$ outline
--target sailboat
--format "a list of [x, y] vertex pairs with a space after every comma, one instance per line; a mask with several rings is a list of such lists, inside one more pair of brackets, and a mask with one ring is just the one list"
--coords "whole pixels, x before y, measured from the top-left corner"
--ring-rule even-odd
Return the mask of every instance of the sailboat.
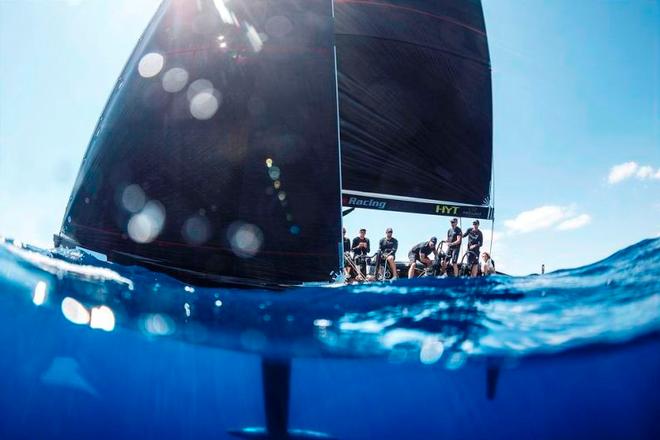
[[[273, 287], [328, 281], [343, 271], [342, 208], [361, 208], [492, 220], [492, 107], [489, 50], [480, 0], [164, 0], [132, 53], [113, 90], [86, 151], [55, 245], [74, 246], [104, 254], [110, 261], [142, 265], [193, 283]], [[288, 429], [290, 359], [262, 359], [262, 372], [266, 427], [235, 430], [234, 435], [249, 438], [329, 438], [326, 434]], [[498, 375], [489, 373], [489, 396]]]
[[492, 107], [489, 50], [480, 0], [356, 0], [164, 0], [147, 27], [120, 76], [99, 121], [81, 165], [55, 244], [83, 248], [103, 254], [111, 261], [146, 266], [192, 283], [274, 287], [328, 281], [343, 271], [342, 207], [488, 219], [495, 217], [491, 197], [492, 167]]

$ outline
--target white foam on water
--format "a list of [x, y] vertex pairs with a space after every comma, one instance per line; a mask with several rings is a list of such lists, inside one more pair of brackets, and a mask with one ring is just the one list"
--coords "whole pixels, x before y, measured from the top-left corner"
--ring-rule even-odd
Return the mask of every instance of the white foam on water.
[[107, 268], [76, 264], [53, 258], [49, 256], [30, 251], [17, 248], [13, 246], [5, 246], [9, 251], [29, 263], [45, 271], [58, 276], [67, 275], [91, 281], [114, 282], [127, 286], [129, 290], [133, 290], [134, 286], [131, 280], [120, 275], [116, 272]]

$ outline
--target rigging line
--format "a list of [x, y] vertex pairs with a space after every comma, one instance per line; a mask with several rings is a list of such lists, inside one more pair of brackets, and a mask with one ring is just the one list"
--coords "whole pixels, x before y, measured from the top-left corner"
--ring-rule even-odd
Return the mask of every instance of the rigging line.
[[[492, 251], [494, 238], [495, 226], [495, 172], [495, 153], [494, 148], [492, 148], [491, 157], [492, 157], [491, 166], [491, 202], [492, 210], [491, 233], [489, 250], [489, 254], [492, 259]], [[492, 125], [490, 130], [492, 131]], [[491, 136], [492, 139], [492, 132]], [[492, 140], [491, 143], [492, 146]]]
[[[338, 175], [339, 185], [338, 189], [339, 201], [339, 210], [341, 214], [340, 221], [342, 229], [344, 224], [343, 217], [351, 213], [356, 208], [349, 209], [342, 211], [343, 206], [342, 201], [343, 197], [342, 192], [343, 185], [342, 178], [342, 165], [341, 142], [341, 122], [339, 104], [338, 64], [337, 57], [337, 52], [336, 35], [333, 35], [333, 60], [335, 88], [337, 132]], [[338, 279], [343, 282], [345, 277], [344, 272], [345, 267], [344, 263], [343, 234], [341, 239], [338, 244], [338, 257], [339, 261], [338, 272]], [[331, 0], [331, 7], [333, 32], [336, 25], [335, 18], [335, 0]]]
[[493, 240], [494, 234], [494, 227], [495, 221], [494, 216], [491, 223], [491, 233], [489, 251], [489, 255], [492, 255]]

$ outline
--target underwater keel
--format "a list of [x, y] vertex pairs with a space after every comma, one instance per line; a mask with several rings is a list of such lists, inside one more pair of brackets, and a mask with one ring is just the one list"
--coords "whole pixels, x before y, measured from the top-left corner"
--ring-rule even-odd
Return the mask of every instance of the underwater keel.
[[300, 430], [294, 429], [290, 430], [283, 436], [278, 436], [270, 434], [265, 428], [257, 427], [249, 427], [241, 430], [229, 431], [229, 433], [236, 437], [249, 439], [272, 440], [301, 440], [324, 439], [334, 440], [335, 438], [324, 433], [306, 430]]
[[266, 427], [250, 427], [237, 430], [230, 430], [229, 433], [234, 436], [240, 438], [270, 440], [336, 439], [325, 433], [307, 430], [295, 429], [288, 429], [290, 390], [291, 360], [276, 360], [263, 358], [261, 363], [262, 373], [262, 384], [266, 422]]
[[497, 384], [499, 379], [500, 371], [500, 367], [495, 365], [489, 365], [486, 370], [486, 396], [488, 400], [494, 400], [496, 396]]

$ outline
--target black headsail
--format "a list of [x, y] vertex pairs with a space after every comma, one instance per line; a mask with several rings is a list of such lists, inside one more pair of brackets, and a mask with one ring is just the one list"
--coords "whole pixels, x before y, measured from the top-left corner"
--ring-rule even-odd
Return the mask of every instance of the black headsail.
[[107, 254], [111, 260], [143, 264], [196, 281], [217, 280], [278, 284], [328, 280], [332, 271], [340, 267], [341, 210], [332, 3], [327, 0], [230, 1], [216, 0], [165, 0], [141, 39], [117, 83], [85, 155], [57, 241], [67, 242]]
[[421, 213], [489, 218], [492, 153], [492, 105], [490, 61], [481, 2], [476, 0], [335, 0], [341, 130], [343, 205], [347, 206]]

